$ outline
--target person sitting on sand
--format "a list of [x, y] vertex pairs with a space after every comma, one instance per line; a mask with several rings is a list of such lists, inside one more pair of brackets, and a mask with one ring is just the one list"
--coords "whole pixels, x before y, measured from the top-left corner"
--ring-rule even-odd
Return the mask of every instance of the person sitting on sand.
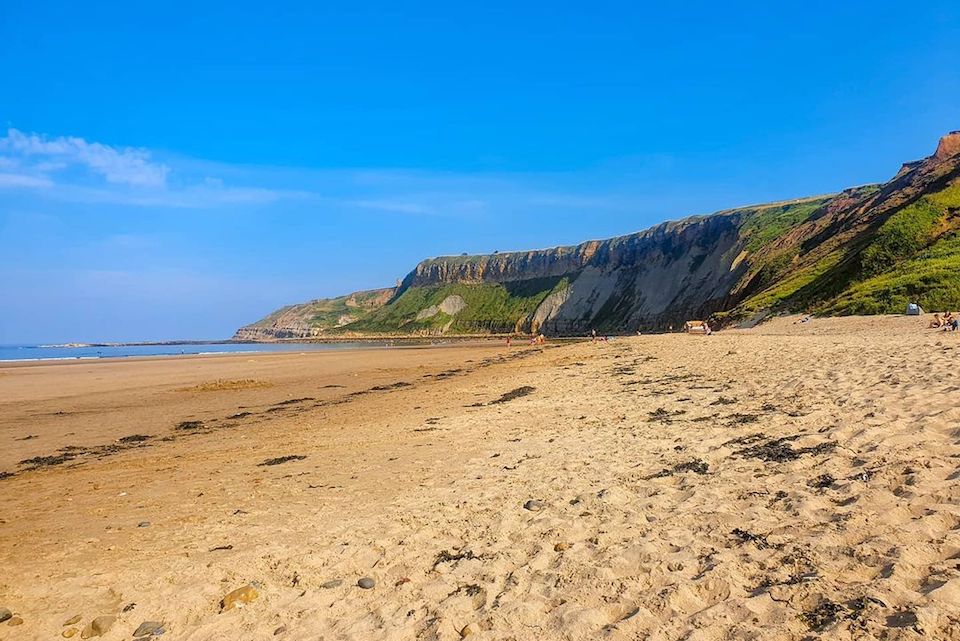
[[929, 328], [933, 329], [937, 329], [943, 326], [943, 322], [940, 317], [939, 313], [935, 313], [933, 320], [929, 323]]

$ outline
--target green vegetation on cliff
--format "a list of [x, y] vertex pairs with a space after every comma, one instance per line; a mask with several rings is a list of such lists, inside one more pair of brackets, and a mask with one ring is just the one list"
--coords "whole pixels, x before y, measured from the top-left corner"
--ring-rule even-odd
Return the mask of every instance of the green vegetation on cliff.
[[[401, 331], [408, 333], [434, 333], [440, 331], [455, 333], [511, 332], [534, 312], [548, 295], [567, 286], [569, 279], [559, 277], [534, 279], [516, 282], [468, 284], [460, 283], [408, 288], [388, 305], [377, 310], [361, 321], [350, 325], [349, 330], [370, 333], [387, 333]], [[452, 315], [438, 309], [434, 314], [425, 315], [424, 311], [440, 307], [449, 297], [460, 297], [464, 305], [463, 309]]]

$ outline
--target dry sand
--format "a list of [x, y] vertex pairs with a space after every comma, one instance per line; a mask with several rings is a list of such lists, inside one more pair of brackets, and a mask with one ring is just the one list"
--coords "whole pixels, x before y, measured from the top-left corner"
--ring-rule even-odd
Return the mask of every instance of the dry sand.
[[[464, 631], [470, 639], [960, 639], [960, 382], [957, 378], [960, 335], [923, 330], [924, 318], [821, 319], [800, 325], [791, 318], [704, 338], [670, 334], [538, 348], [484, 347], [22, 366], [0, 368], [0, 470], [16, 474], [0, 481], [0, 602], [24, 620], [21, 626], [0, 625], [0, 639], [54, 639], [102, 614], [119, 617], [103, 639], [128, 639], [144, 620], [164, 623], [165, 639], [459, 639]], [[258, 598], [223, 614], [219, 603], [228, 592], [252, 584]], [[205, 391], [189, 389], [216, 380], [259, 382]], [[306, 457], [264, 467], [263, 461], [288, 456]], [[140, 442], [117, 442], [132, 434], [152, 437]], [[356, 586], [364, 576], [375, 580], [373, 590]]]

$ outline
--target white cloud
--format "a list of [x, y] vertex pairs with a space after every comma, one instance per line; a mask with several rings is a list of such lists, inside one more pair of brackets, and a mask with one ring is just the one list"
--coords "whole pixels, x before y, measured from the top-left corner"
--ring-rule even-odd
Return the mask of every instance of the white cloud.
[[44, 176], [39, 176], [23, 174], [5, 173], [0, 173], [0, 188], [40, 188], [49, 187], [53, 185], [52, 181]]
[[36, 134], [26, 134], [16, 129], [10, 128], [5, 138], [0, 138], [0, 152], [34, 163], [33, 168], [39, 171], [54, 171], [73, 166], [81, 166], [104, 178], [109, 183], [141, 187], [161, 187], [165, 185], [170, 168], [163, 164], [152, 161], [150, 152], [143, 149], [114, 147], [76, 137], [48, 137]]

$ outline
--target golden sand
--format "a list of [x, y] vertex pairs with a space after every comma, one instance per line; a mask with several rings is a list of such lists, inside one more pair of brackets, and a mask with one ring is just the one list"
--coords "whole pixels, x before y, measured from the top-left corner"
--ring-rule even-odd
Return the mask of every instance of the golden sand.
[[[665, 335], [539, 348], [495, 346], [292, 355], [265, 355], [6, 367], [0, 385], [0, 470], [16, 474], [0, 481], [0, 604], [24, 620], [17, 628], [0, 623], [0, 639], [58, 638], [64, 620], [81, 612], [80, 628], [99, 615], [118, 617], [103, 639], [128, 639], [145, 620], [163, 623], [167, 638], [190, 639], [501, 639], [960, 639], [960, 382], [956, 377], [960, 334], [926, 331], [924, 318], [830, 319], [798, 324], [790, 317], [749, 330], [703, 336]], [[176, 390], [220, 379], [266, 381], [270, 386], [186, 395]], [[227, 610], [223, 598], [239, 589], [246, 597]]]

